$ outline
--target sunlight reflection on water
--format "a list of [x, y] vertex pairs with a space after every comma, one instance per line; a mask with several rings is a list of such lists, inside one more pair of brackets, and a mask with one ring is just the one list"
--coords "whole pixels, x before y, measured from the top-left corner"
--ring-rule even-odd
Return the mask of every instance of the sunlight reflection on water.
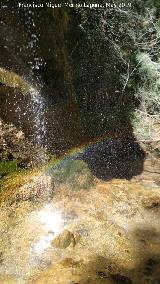
[[64, 227], [64, 221], [62, 215], [60, 211], [53, 211], [53, 209], [49, 206], [45, 206], [45, 208], [39, 211], [38, 214], [38, 218], [40, 222], [44, 227], [47, 232], [47, 235], [43, 236], [38, 242], [36, 242], [32, 248], [32, 252], [33, 251], [38, 254], [40, 254], [51, 245], [51, 241], [58, 235], [60, 234]]

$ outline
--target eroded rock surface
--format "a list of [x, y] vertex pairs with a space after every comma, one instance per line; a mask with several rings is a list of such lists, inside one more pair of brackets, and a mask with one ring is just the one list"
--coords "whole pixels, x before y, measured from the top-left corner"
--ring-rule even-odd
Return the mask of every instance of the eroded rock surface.
[[[20, 129], [19, 129], [12, 124], [8, 124], [4, 123], [0, 118], [0, 162], [6, 161], [4, 162], [16, 160], [19, 166], [22, 167], [37, 166], [38, 163], [42, 163], [48, 159], [47, 156], [45, 149], [42, 147], [35, 147], [32, 142], [31, 142], [25, 137], [24, 132]], [[3, 167], [4, 169], [4, 164]], [[1, 171], [0, 174], [1, 176]]]
[[[29, 283], [40, 284], [44, 283], [69, 284], [73, 283], [84, 284], [104, 284], [129, 283], [137, 284], [158, 283], [160, 276], [160, 227], [159, 220], [160, 208], [159, 204], [160, 196], [160, 188], [146, 188], [143, 184], [143, 180], [132, 179], [131, 181], [116, 179], [106, 182], [96, 179], [90, 190], [82, 189], [75, 191], [65, 183], [58, 187], [54, 188], [54, 180], [43, 173], [42, 177], [37, 175], [26, 178], [18, 189], [18, 185], [13, 198], [11, 191], [9, 198], [12, 202], [3, 202], [0, 216], [1, 222], [1, 261], [0, 274], [2, 283]], [[18, 193], [20, 198], [15, 199]], [[45, 195], [50, 197], [45, 199]]]

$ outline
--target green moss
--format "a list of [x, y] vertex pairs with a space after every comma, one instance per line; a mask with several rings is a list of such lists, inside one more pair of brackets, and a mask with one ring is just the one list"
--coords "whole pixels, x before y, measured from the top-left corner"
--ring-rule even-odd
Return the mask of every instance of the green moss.
[[5, 203], [5, 204], [12, 203], [15, 199], [15, 197], [21, 186], [32, 181], [34, 177], [44, 173], [52, 166], [53, 167], [57, 163], [57, 159], [52, 154], [52, 158], [50, 155], [50, 162], [44, 165], [38, 166], [33, 168], [23, 169], [19, 168], [18, 165], [17, 160], [5, 162], [0, 162], [1, 177], [0, 180], [0, 204]]
[[1, 161], [0, 164], [0, 177], [6, 176], [8, 174], [12, 172], [17, 171], [18, 165], [17, 166], [18, 161], [16, 159], [12, 161]]
[[23, 169], [17, 169], [18, 170], [10, 172], [2, 178], [0, 180], [0, 204], [5, 203], [7, 204], [13, 201], [17, 192], [18, 192], [19, 188], [25, 184], [26, 183], [31, 181], [34, 175], [38, 174], [38, 170], [28, 169], [29, 170]]

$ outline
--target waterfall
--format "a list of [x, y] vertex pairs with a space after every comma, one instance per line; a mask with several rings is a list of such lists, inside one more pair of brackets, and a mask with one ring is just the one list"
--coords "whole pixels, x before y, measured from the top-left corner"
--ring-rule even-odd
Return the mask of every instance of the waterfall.
[[[36, 75], [39, 70], [41, 66], [45, 65], [45, 63], [43, 59], [38, 55], [39, 53], [37, 52], [39, 48], [39, 38], [40, 36], [38, 28], [35, 22], [34, 15], [34, 11], [31, 9], [24, 9], [23, 12], [25, 16], [25, 22], [28, 28], [28, 47], [32, 55], [28, 62], [28, 64], [30, 67], [31, 72], [33, 72], [35, 78], [31, 84], [30, 93], [30, 99], [26, 116], [30, 117], [33, 127], [33, 133], [31, 138], [35, 145], [39, 146], [43, 146], [46, 145], [46, 123], [47, 123], [45, 119], [45, 99], [42, 94], [41, 91], [41, 78], [37, 75]], [[35, 85], [35, 80], [36, 78], [36, 83]]]
[[44, 99], [41, 94], [41, 91], [31, 87], [30, 92], [31, 97], [30, 98], [30, 111], [33, 122], [33, 130], [32, 139], [35, 144], [39, 146], [42, 146], [46, 137], [46, 130], [45, 111], [45, 106]]

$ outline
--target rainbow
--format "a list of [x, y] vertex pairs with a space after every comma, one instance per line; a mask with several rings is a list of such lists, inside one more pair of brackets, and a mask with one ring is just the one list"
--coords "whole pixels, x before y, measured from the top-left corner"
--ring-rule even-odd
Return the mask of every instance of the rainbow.
[[91, 140], [81, 144], [65, 152], [59, 154], [56, 158], [57, 159], [53, 159], [53, 161], [51, 161], [49, 168], [52, 167], [56, 166], [62, 162], [68, 159], [74, 159], [80, 154], [82, 154], [88, 150], [92, 147], [97, 145], [100, 143], [108, 141], [116, 140], [116, 139], [124, 137], [124, 135], [120, 134], [114, 134], [110, 132], [107, 132], [105, 135], [97, 137]]

